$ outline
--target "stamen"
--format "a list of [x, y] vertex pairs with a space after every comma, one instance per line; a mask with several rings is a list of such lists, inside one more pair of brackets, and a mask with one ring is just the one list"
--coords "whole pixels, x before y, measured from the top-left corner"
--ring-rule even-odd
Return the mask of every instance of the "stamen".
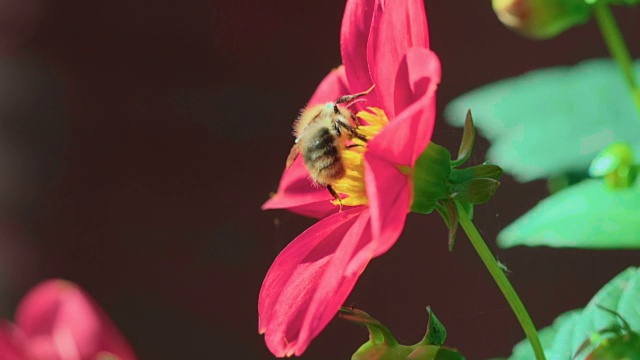
[[[345, 149], [342, 153], [342, 160], [346, 170], [345, 176], [331, 185], [334, 190], [340, 194], [347, 195], [341, 201], [343, 205], [350, 206], [367, 205], [368, 203], [364, 178], [364, 160], [363, 156], [366, 151], [367, 142], [361, 140], [357, 138], [352, 138], [352, 143], [359, 146], [353, 146]], [[377, 135], [388, 122], [388, 120], [383, 110], [375, 107], [370, 107], [356, 114], [356, 116], [366, 124], [358, 127], [357, 132], [369, 141]], [[336, 205], [340, 203], [337, 199], [331, 202]]]

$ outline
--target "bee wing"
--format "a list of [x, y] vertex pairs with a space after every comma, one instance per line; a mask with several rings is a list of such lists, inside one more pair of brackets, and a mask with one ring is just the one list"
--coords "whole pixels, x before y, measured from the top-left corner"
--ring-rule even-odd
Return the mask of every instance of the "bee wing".
[[297, 143], [293, 145], [288, 156], [286, 163], [286, 169], [289, 169], [297, 157], [300, 151], [299, 150], [299, 144]]

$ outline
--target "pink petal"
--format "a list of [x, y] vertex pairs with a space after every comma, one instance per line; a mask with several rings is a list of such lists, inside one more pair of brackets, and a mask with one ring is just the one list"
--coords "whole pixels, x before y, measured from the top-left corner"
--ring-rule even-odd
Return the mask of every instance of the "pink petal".
[[55, 360], [60, 359], [92, 359], [102, 352], [112, 353], [122, 360], [135, 359], [135, 356], [126, 341], [101, 309], [93, 301], [90, 297], [74, 284], [63, 280], [50, 280], [40, 284], [30, 291], [22, 300], [16, 313], [16, 323], [28, 339], [30, 353], [37, 359]]
[[381, 255], [394, 245], [403, 230], [411, 199], [411, 190], [408, 176], [400, 172], [395, 165], [380, 157], [374, 152], [366, 151], [365, 156], [366, 165], [365, 170], [365, 179], [367, 186], [367, 194], [371, 216], [371, 225], [375, 246], [374, 257]]
[[329, 102], [333, 102], [342, 96], [350, 93], [347, 78], [345, 72], [345, 67], [342, 65], [331, 71], [320, 83], [308, 103], [308, 106]]
[[394, 106], [394, 89], [396, 73], [402, 59], [409, 49], [414, 47], [429, 48], [428, 31], [423, 0], [396, 0], [387, 2], [386, 0], [377, 0], [375, 6], [368, 44], [366, 52], [368, 61], [368, 66], [373, 82], [376, 86], [378, 97], [389, 118], [393, 118], [397, 112]]
[[300, 344], [294, 355], [301, 355], [308, 345], [324, 328], [336, 314], [350, 293], [359, 277], [373, 256], [375, 248], [372, 239], [370, 215], [369, 211], [364, 211], [345, 235], [342, 242], [336, 251], [319, 284], [305, 317], [300, 333]]
[[23, 335], [15, 326], [0, 319], [0, 360], [23, 360], [27, 359], [25, 348], [25, 339]]
[[304, 165], [301, 157], [298, 157], [291, 167], [283, 173], [277, 193], [270, 198], [262, 207], [263, 210], [270, 209], [287, 209], [295, 213], [311, 217], [322, 218], [337, 212], [339, 208], [330, 202], [333, 198], [332, 196], [324, 186], [315, 185], [309, 178], [309, 173]]
[[385, 252], [395, 243], [402, 231], [411, 200], [411, 186], [408, 176], [398, 170], [397, 165], [413, 166], [430, 141], [435, 121], [435, 90], [440, 78], [440, 64], [436, 55], [428, 49], [414, 48], [409, 50], [401, 62], [396, 79], [396, 108], [399, 112], [394, 121], [390, 122], [367, 146], [365, 174], [371, 217], [373, 235], [376, 243], [375, 257]]
[[441, 79], [441, 65], [438, 57], [435, 53], [428, 49], [420, 48], [413, 48], [408, 50], [401, 62], [395, 79], [394, 100], [394, 106], [396, 114], [400, 114], [407, 108], [420, 99], [426, 93], [434, 97], [435, 90]]
[[435, 121], [435, 92], [440, 73], [440, 64], [436, 55], [428, 49], [414, 48], [409, 50], [406, 56], [402, 61], [397, 74], [396, 82], [397, 96], [395, 102], [400, 110], [395, 119], [388, 124], [367, 146], [367, 153], [375, 154], [379, 158], [394, 164], [413, 166], [417, 158], [425, 149], [431, 138]]
[[[373, 84], [369, 71], [367, 56], [367, 45], [369, 37], [373, 13], [376, 0], [348, 0], [346, 5], [341, 28], [341, 34], [340, 43], [343, 62], [346, 68], [346, 75], [351, 93], [356, 93], [369, 89]], [[375, 99], [375, 91], [367, 97], [369, 106], [380, 106]]]
[[263, 283], [259, 298], [259, 331], [265, 334], [265, 340], [272, 353], [278, 357], [302, 354], [312, 340], [327, 324], [336, 313], [352, 289], [358, 277], [370, 259], [372, 254], [369, 214], [366, 207], [356, 207], [325, 218], [304, 232], [283, 250], [273, 263]]

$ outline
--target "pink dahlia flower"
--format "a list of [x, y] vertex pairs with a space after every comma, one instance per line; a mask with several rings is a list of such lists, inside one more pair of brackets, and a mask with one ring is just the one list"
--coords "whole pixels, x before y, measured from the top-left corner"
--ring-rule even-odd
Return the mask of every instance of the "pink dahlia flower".
[[371, 259], [384, 253], [393, 245], [401, 233], [412, 202], [412, 170], [416, 160], [428, 145], [433, 131], [435, 116], [435, 91], [440, 79], [440, 62], [429, 46], [426, 16], [422, 0], [349, 0], [346, 5], [341, 32], [341, 50], [344, 65], [334, 70], [321, 82], [308, 105], [334, 101], [342, 95], [359, 93], [375, 85], [374, 91], [366, 96], [366, 110], [361, 103], [353, 105], [361, 110], [357, 115], [365, 126], [359, 128], [370, 140], [363, 146], [344, 151], [343, 160], [347, 169], [345, 184], [332, 184], [333, 188], [343, 195], [344, 210], [340, 212], [328, 190], [311, 183], [308, 171], [299, 157], [284, 173], [277, 194], [264, 204], [263, 209], [285, 208], [301, 214], [321, 218], [319, 222], [301, 234], [280, 253], [266, 275], [259, 297], [259, 331], [265, 334], [266, 345], [278, 357], [302, 354], [311, 342], [335, 315], [353, 288], [357, 279]]
[[82, 290], [75, 284], [62, 280], [48, 280], [35, 287], [21, 300], [16, 313], [16, 325], [5, 322], [0, 323], [0, 360], [134, 360], [135, 355], [124, 338], [100, 307]]

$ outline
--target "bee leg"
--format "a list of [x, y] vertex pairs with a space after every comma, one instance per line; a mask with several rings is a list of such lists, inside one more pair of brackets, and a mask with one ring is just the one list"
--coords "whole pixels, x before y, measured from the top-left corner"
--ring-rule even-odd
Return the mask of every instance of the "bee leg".
[[[335, 119], [335, 125], [336, 129], [339, 129], [340, 127], [344, 128], [352, 134], [356, 131], [356, 128], [355, 128], [350, 124], [346, 122], [341, 119], [337, 119], [336, 121]], [[338, 133], [340, 134], [339, 130]]]
[[341, 132], [341, 128], [340, 130], [341, 124], [341, 122], [337, 121], [335, 121], [334, 124], [335, 129], [338, 135], [338, 137], [340, 137], [342, 133]]
[[362, 146], [364, 145], [356, 144], [352, 144], [345, 147], [348, 149], [355, 147]]
[[364, 142], [367, 142], [368, 140], [367, 138], [357, 132], [357, 128], [343, 121], [339, 119], [335, 121], [337, 131], [338, 130], [338, 134], [340, 135], [340, 131], [338, 129], [342, 127], [346, 129], [349, 133], [351, 137], [352, 138], [356, 138]]
[[353, 137], [358, 139], [366, 143], [367, 141], [368, 143], [368, 139], [362, 135], [356, 132], [357, 133], [353, 134]]
[[332, 185], [327, 185], [327, 188], [328, 190], [335, 199], [336, 200], [339, 202], [340, 209], [339, 210], [341, 213], [343, 205], [342, 204], [341, 198], [337, 192], [330, 186]]
[[351, 114], [351, 118], [352, 120], [356, 125], [356, 129], [360, 127], [361, 125], [360, 121], [358, 119], [355, 115]]

